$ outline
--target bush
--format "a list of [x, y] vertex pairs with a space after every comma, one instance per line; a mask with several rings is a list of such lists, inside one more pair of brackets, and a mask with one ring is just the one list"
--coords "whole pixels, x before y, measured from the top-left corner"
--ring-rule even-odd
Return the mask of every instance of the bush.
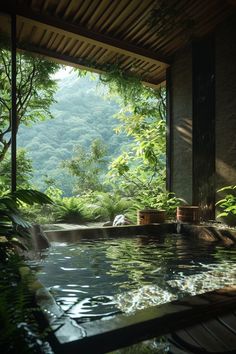
[[231, 193], [226, 194], [224, 198], [220, 200], [216, 203], [216, 206], [219, 206], [222, 210], [222, 212], [216, 216], [218, 217], [216, 218], [225, 217], [229, 215], [236, 215], [236, 185], [234, 186], [227, 186], [220, 189], [216, 192], [221, 192], [230, 191]]
[[226, 192], [225, 196], [216, 203], [216, 206], [219, 206], [222, 211], [217, 215], [217, 218], [222, 219], [224, 223], [225, 223], [230, 226], [236, 226], [236, 185], [234, 186], [227, 186], [222, 188], [217, 191], [219, 193], [224, 193]]
[[59, 222], [74, 223], [82, 223], [86, 221], [85, 209], [83, 203], [79, 198], [75, 197], [65, 197], [61, 199], [61, 200], [55, 207], [53, 214], [55, 218], [55, 220]]
[[150, 193], [150, 191], [147, 191], [143, 190], [145, 191], [140, 191], [140, 192], [134, 200], [134, 204], [135, 210], [139, 209], [152, 209], [165, 210], [167, 216], [172, 217], [176, 216], [176, 211], [177, 207], [181, 204], [186, 203], [187, 202], [180, 198], [176, 197], [174, 193], [169, 192], [165, 191], [159, 192], [155, 195], [155, 193]]
[[26, 219], [21, 215], [20, 206], [25, 205], [30, 205], [31, 208], [36, 204], [42, 205], [47, 204], [51, 204], [52, 200], [44, 194], [38, 191], [29, 189], [27, 190], [21, 189], [23, 190], [18, 190], [12, 193], [8, 191], [3, 193], [0, 197], [0, 236], [5, 236], [9, 244], [16, 244], [24, 248], [23, 242], [21, 242], [23, 238], [29, 237], [29, 229], [31, 225]]
[[28, 279], [22, 280], [19, 273], [19, 268], [24, 265], [20, 257], [12, 253], [5, 262], [0, 262], [0, 321], [1, 325], [0, 338], [0, 343], [1, 353], [42, 353], [43, 351], [45, 337], [40, 331], [34, 315], [35, 311], [40, 311], [33, 303], [32, 294], [29, 293], [28, 286]]
[[112, 193], [99, 192], [101, 193], [94, 193], [93, 197], [94, 199], [93, 204], [89, 205], [92, 210], [92, 214], [93, 214], [95, 219], [113, 221], [116, 215], [122, 214], [126, 214], [133, 204], [131, 200], [120, 196], [120, 194], [116, 193], [112, 194]]

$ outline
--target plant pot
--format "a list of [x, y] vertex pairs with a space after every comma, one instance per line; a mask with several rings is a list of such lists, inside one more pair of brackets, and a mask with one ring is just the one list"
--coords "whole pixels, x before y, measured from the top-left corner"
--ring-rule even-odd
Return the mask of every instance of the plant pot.
[[200, 211], [198, 206], [178, 206], [177, 209], [177, 216], [176, 214], [177, 221], [185, 223], [198, 224], [200, 221]]
[[165, 212], [164, 210], [150, 209], [146, 209], [144, 210], [138, 210], [137, 215], [137, 223], [140, 225], [155, 223], [164, 223], [165, 221]]

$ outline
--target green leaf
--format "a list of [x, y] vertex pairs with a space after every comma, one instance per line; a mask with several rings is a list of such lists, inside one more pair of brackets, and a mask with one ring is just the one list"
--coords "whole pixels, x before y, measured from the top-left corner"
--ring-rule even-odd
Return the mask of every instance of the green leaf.
[[39, 191], [30, 189], [26, 190], [22, 189], [23, 190], [17, 190], [17, 191], [13, 193], [13, 197], [14, 197], [19, 201], [23, 202], [27, 204], [32, 205], [35, 203], [42, 205], [43, 204], [53, 204], [53, 202], [51, 198], [50, 198], [45, 194]]
[[218, 213], [217, 218], [226, 217], [228, 216], [228, 213], [224, 212], [223, 212], [219, 214]]

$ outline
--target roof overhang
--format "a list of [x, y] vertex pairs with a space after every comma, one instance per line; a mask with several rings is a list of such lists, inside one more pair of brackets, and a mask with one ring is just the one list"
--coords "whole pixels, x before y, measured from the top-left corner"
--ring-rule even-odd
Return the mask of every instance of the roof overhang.
[[[183, 0], [169, 0], [168, 2], [148, 0], [75, 0], [17, 0], [15, 9], [17, 16], [17, 43], [18, 49], [25, 50], [50, 58], [61, 63], [97, 72], [106, 71], [109, 66], [116, 65], [123, 71], [140, 77], [145, 84], [155, 87], [165, 80], [166, 70], [171, 63], [173, 55], [192, 40], [205, 35], [210, 32], [221, 22], [235, 11], [234, 0], [227, 1]], [[4, 24], [0, 24], [0, 29], [4, 31]], [[11, 11], [10, 7], [4, 11]], [[163, 3], [167, 4], [164, 8]]]

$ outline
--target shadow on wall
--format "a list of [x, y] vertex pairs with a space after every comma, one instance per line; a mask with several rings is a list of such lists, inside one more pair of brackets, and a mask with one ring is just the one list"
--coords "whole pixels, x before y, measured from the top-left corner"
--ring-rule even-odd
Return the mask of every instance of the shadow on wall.
[[183, 118], [181, 121], [182, 124], [176, 126], [176, 131], [177, 131], [179, 136], [181, 140], [185, 142], [191, 149], [192, 151], [192, 123], [190, 119], [191, 118]]
[[[235, 185], [236, 181], [236, 167], [235, 167], [231, 164], [224, 161], [218, 158], [216, 158], [216, 173], [217, 185], [217, 189], [219, 189], [225, 186], [230, 185]], [[221, 196], [217, 196], [220, 198], [221, 198]]]
[[174, 148], [172, 152], [173, 160], [173, 166], [172, 164], [173, 172], [173, 183], [172, 187], [177, 196], [185, 200], [190, 204], [192, 204], [192, 122], [190, 117], [186, 117], [179, 119], [177, 119], [178, 123], [174, 127], [173, 133], [174, 143]]

